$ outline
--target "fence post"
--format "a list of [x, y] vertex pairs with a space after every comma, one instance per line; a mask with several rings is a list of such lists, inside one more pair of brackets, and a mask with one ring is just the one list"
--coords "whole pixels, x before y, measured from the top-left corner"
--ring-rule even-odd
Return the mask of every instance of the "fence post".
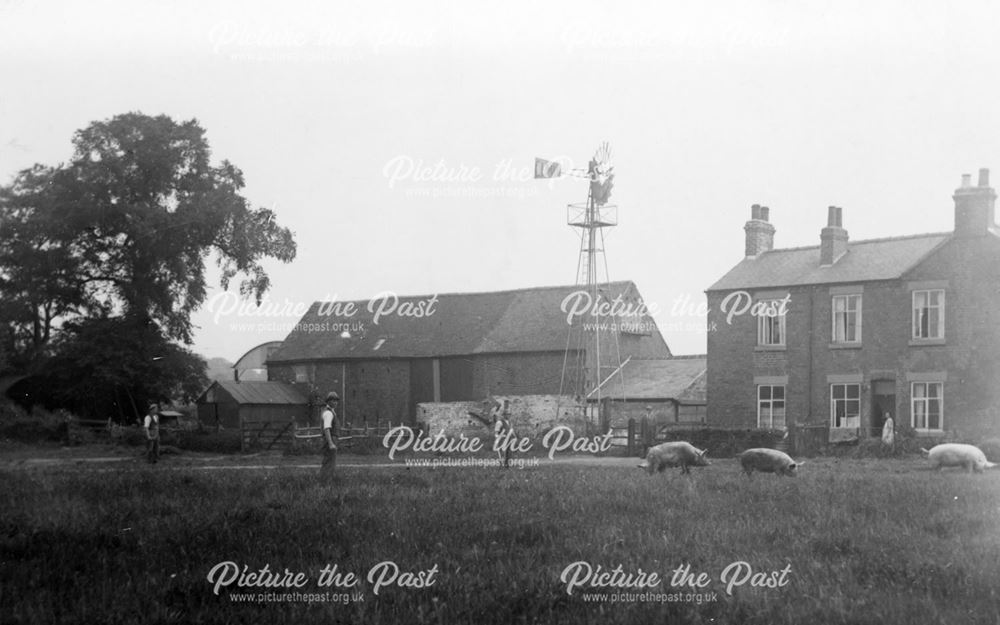
[[642, 451], [640, 457], [645, 457], [646, 454], [649, 448], [652, 444], [652, 426], [648, 417], [643, 417], [641, 424], [641, 436], [642, 446], [641, 444]]
[[634, 418], [630, 418], [628, 422], [627, 447], [627, 455], [630, 457], [634, 457], [635, 453], [635, 446], [636, 431]]

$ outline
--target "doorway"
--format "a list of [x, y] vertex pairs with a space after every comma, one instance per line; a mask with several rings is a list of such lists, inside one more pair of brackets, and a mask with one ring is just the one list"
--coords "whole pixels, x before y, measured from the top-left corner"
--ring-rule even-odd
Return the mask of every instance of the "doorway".
[[895, 380], [876, 380], [872, 382], [872, 407], [871, 430], [870, 435], [874, 437], [880, 437], [887, 418], [892, 418], [896, 421], [896, 411]]

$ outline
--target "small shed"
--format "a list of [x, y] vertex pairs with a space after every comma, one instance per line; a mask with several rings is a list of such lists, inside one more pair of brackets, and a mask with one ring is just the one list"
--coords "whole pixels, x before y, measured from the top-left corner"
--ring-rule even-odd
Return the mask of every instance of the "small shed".
[[306, 392], [294, 385], [280, 382], [248, 381], [214, 381], [197, 400], [198, 416], [203, 425], [223, 429], [239, 429], [241, 434], [241, 449], [245, 451], [260, 448], [268, 449], [276, 445], [284, 445], [292, 440], [296, 421], [303, 424], [309, 421], [309, 400]]
[[646, 418], [656, 427], [679, 424], [700, 424], [705, 422], [707, 361], [704, 355], [675, 357], [668, 359], [631, 359], [623, 365], [620, 376], [610, 376], [602, 387], [605, 405], [604, 413], [613, 421], [623, 421], [633, 418], [639, 421]]

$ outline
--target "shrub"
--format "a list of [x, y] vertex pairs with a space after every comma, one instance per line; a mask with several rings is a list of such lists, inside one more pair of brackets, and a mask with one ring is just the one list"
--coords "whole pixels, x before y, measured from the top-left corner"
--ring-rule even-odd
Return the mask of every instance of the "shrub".
[[30, 415], [14, 403], [3, 401], [0, 405], [0, 437], [26, 443], [59, 442], [68, 440], [67, 418], [69, 414], [61, 411], [51, 412], [35, 406]]

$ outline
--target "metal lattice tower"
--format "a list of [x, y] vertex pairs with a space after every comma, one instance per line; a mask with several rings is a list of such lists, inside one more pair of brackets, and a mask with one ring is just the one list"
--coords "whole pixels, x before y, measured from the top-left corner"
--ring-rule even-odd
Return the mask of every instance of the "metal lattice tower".
[[[587, 202], [567, 205], [567, 224], [580, 230], [580, 242], [576, 283], [585, 289], [593, 306], [606, 296], [606, 287], [610, 282], [604, 245], [604, 228], [617, 226], [617, 206], [606, 203], [610, 193], [612, 177], [607, 143], [601, 146], [591, 163], [586, 176], [590, 179]], [[621, 358], [617, 331], [609, 331], [600, 325], [614, 322], [587, 315], [573, 320], [568, 331], [559, 395], [572, 395], [596, 400], [596, 405], [600, 406], [602, 381], [607, 374], [621, 369]], [[607, 345], [607, 353], [602, 354], [602, 332], [614, 337], [614, 346]], [[606, 367], [603, 363], [607, 360], [611, 361]]]

